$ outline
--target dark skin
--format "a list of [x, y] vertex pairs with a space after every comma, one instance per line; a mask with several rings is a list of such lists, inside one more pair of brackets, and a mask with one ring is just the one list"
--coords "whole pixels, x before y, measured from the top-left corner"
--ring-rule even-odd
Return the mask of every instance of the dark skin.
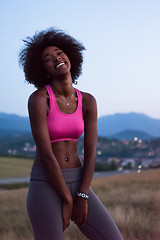
[[[63, 202], [63, 231], [69, 226], [71, 218], [76, 224], [84, 225], [87, 218], [88, 204], [87, 200], [77, 197], [73, 199], [67, 187], [62, 174], [61, 169], [77, 168], [81, 166], [81, 162], [77, 153], [77, 143], [73, 141], [60, 141], [52, 143], [50, 141], [47, 124], [47, 116], [49, 112], [49, 97], [45, 87], [34, 92], [30, 97], [28, 103], [29, 114], [33, 137], [36, 143], [36, 156], [33, 165], [39, 167], [45, 168], [50, 182], [61, 198]], [[49, 74], [51, 79], [50, 84], [54, 92], [60, 111], [69, 114], [73, 113], [77, 107], [78, 99], [75, 90], [72, 85], [72, 79], [70, 71], [71, 65], [67, 56], [58, 48], [54, 46], [50, 46], [45, 48], [42, 54], [41, 59], [47, 74]], [[96, 158], [97, 128], [97, 107], [96, 102], [93, 96], [87, 93], [82, 93], [83, 103], [84, 135], [84, 154], [83, 175], [79, 191], [88, 194], [91, 181], [93, 176]], [[69, 106], [66, 105], [66, 101], [69, 101]], [[66, 155], [68, 160], [66, 162]], [[68, 99], [72, 96], [71, 100]]]

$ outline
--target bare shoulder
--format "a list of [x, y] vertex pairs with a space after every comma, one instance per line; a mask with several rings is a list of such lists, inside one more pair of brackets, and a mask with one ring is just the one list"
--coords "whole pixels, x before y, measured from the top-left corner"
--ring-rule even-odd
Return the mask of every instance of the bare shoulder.
[[83, 103], [86, 104], [96, 104], [96, 100], [94, 96], [89, 93], [83, 92], [81, 92], [83, 99]]
[[43, 88], [39, 89], [34, 92], [29, 96], [28, 103], [28, 107], [31, 107], [29, 106], [37, 104], [41, 103], [46, 102], [47, 97], [48, 97], [46, 88]]
[[84, 116], [85, 116], [87, 112], [95, 112], [96, 114], [97, 110], [97, 105], [95, 97], [89, 93], [83, 92], [81, 92], [83, 99], [83, 112]]

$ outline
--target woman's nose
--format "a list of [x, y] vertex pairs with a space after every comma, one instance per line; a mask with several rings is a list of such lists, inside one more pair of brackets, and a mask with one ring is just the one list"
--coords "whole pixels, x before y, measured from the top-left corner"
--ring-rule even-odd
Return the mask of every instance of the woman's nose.
[[56, 57], [57, 62], [58, 61], [62, 58], [58, 55], [57, 57]]

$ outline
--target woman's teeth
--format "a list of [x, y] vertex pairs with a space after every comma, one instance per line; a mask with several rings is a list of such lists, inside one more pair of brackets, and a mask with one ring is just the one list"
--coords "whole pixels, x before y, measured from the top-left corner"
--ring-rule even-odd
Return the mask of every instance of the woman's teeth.
[[58, 68], [65, 64], [66, 63], [61, 63], [57, 65], [56, 68]]

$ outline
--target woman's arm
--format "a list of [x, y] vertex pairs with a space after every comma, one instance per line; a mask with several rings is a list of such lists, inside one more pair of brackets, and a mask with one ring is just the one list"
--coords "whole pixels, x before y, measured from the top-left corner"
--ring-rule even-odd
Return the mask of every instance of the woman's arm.
[[[81, 183], [79, 190], [79, 192], [84, 192], [82, 193], [88, 194], [95, 167], [96, 155], [97, 133], [97, 106], [95, 98], [89, 94], [84, 93], [83, 96], [83, 104], [84, 126], [84, 158], [83, 171], [83, 175]], [[72, 216], [72, 219], [75, 223], [84, 225], [87, 218], [87, 214], [88, 208], [87, 200], [80, 197], [77, 197], [74, 201]]]
[[89, 94], [85, 94], [84, 101], [83, 100], [84, 110], [84, 157], [83, 172], [83, 176], [80, 188], [80, 192], [84, 192], [84, 193], [88, 194], [89, 189], [93, 175], [95, 167], [96, 157], [97, 134], [97, 106], [95, 98], [91, 95]]
[[69, 191], [65, 182], [59, 165], [54, 154], [53, 153], [50, 141], [49, 132], [48, 134], [47, 117], [47, 95], [45, 91], [43, 90], [37, 90], [37, 91], [33, 93], [30, 97], [28, 102], [28, 106], [30, 121], [33, 137], [35, 141], [37, 150], [40, 155], [42, 163], [45, 169], [49, 180], [56, 191], [63, 201], [64, 205], [63, 206], [64, 229], [66, 229], [69, 224], [72, 208], [72, 197]]

